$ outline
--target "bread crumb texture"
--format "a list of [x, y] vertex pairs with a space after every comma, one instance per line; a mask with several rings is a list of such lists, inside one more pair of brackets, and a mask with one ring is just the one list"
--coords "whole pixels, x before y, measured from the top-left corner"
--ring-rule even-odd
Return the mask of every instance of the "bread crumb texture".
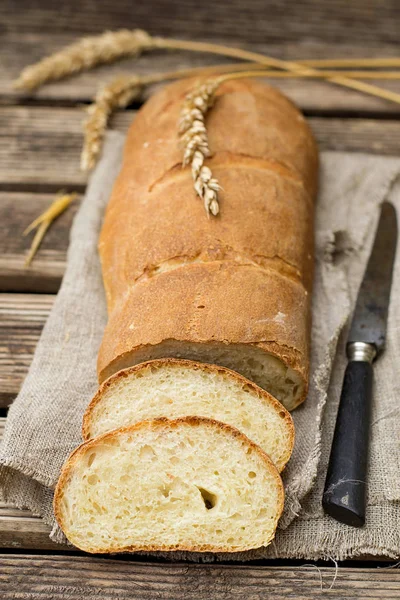
[[191, 417], [172, 421], [162, 419], [144, 422], [106, 434], [79, 447], [66, 463], [56, 489], [54, 507], [58, 521], [70, 542], [84, 551], [98, 553], [150, 550], [179, 550], [235, 552], [267, 545], [273, 537], [283, 506], [283, 487], [279, 474], [267, 455], [237, 430], [212, 420]]
[[270, 457], [280, 472], [289, 459], [293, 448], [294, 434], [293, 423], [289, 413], [271, 396], [247, 380], [223, 368], [197, 364], [190, 361], [169, 359], [153, 361], [120, 372], [110, 378], [100, 389], [89, 406], [84, 418], [83, 433], [85, 440], [115, 429], [142, 421], [160, 417], [175, 418], [193, 415], [211, 418], [234, 426], [262, 448]]

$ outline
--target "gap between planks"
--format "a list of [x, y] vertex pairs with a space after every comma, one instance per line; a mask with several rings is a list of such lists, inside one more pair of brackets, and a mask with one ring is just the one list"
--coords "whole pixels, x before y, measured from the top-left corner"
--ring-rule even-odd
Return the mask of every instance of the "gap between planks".
[[4, 555], [0, 556], [1, 573], [0, 588], [4, 600], [39, 597], [43, 600], [53, 600], [67, 596], [69, 600], [83, 600], [89, 597], [94, 600], [155, 600], [202, 600], [208, 598], [223, 600], [239, 597], [255, 600], [294, 598], [298, 600], [323, 600], [327, 595], [344, 600], [359, 598], [366, 600], [392, 600], [400, 598], [400, 571], [388, 568], [375, 569], [347, 567], [338, 568], [305, 564], [287, 566], [219, 564], [167, 563], [144, 562], [127, 557], [121, 559], [90, 556]]

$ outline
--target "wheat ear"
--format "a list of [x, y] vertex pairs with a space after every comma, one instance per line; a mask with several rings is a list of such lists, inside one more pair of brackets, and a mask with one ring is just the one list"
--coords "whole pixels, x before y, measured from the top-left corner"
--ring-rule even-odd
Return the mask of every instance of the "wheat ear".
[[205, 124], [205, 115], [214, 103], [216, 91], [222, 78], [215, 78], [202, 83], [197, 84], [193, 91], [186, 96], [180, 115], [179, 128], [179, 136], [184, 149], [183, 166], [190, 164], [196, 193], [203, 201], [207, 215], [217, 216], [219, 212], [218, 194], [220, 187], [217, 180], [213, 178], [211, 170], [203, 163], [210, 154], [207, 132]]
[[222, 65], [184, 69], [145, 76], [121, 76], [112, 81], [99, 91], [94, 101], [88, 108], [88, 117], [84, 125], [84, 142], [81, 157], [81, 170], [91, 170], [96, 163], [99, 156], [107, 125], [115, 109], [127, 107], [132, 101], [140, 98], [145, 86], [155, 83], [198, 75], [210, 75], [214, 73], [243, 71], [252, 68], [259, 68], [258, 64], [237, 63], [228, 65]]
[[68, 207], [77, 197], [76, 193], [67, 194], [60, 192], [48, 209], [36, 218], [25, 230], [23, 233], [24, 237], [34, 229], [37, 228], [37, 230], [26, 258], [25, 265], [27, 268], [31, 263], [44, 237], [47, 230], [55, 219], [65, 211]]
[[84, 124], [84, 143], [81, 155], [81, 166], [82, 170], [89, 170], [93, 168], [99, 156], [108, 121], [113, 112], [118, 108], [123, 108], [129, 105], [133, 100], [137, 100], [140, 96], [144, 88], [144, 84], [141, 78], [137, 76], [122, 76], [103, 88], [97, 95], [94, 103], [89, 106], [88, 111], [88, 117]]
[[26, 90], [32, 90], [37, 88], [49, 81], [58, 80], [75, 73], [90, 69], [99, 64], [110, 63], [124, 56], [138, 56], [144, 51], [155, 47], [152, 36], [140, 29], [134, 30], [121, 30], [114, 32], [107, 31], [101, 35], [83, 38], [77, 42], [72, 44], [32, 65], [25, 68], [15, 82], [13, 87]]
[[[230, 47], [218, 44], [154, 37], [142, 30], [122, 30], [114, 32], [107, 32], [97, 36], [85, 38], [53, 55], [46, 58], [38, 63], [24, 69], [15, 84], [17, 88], [31, 90], [36, 88], [48, 81], [59, 79], [80, 71], [89, 69], [97, 65], [113, 62], [124, 56], [135, 56], [146, 50], [159, 49], [183, 50], [221, 55], [252, 62], [257, 62], [261, 65], [293, 72], [302, 72], [310, 75], [317, 71], [299, 62], [286, 61], [258, 53]], [[327, 80], [338, 85], [392, 101], [400, 104], [400, 95], [376, 86], [339, 75], [334, 77], [327, 77]], [[381, 59], [381, 64], [396, 66], [396, 59]], [[340, 62], [336, 58], [335, 65]], [[374, 64], [371, 58], [369, 64]], [[325, 64], [320, 61], [319, 65]]]
[[84, 142], [81, 157], [81, 170], [89, 170], [94, 167], [99, 156], [107, 125], [113, 113], [119, 108], [126, 108], [132, 101], [140, 99], [145, 86], [155, 83], [187, 77], [211, 75], [213, 73], [238, 72], [245, 71], [247, 77], [249, 69], [254, 70], [254, 75], [259, 76], [283, 79], [292, 78], [322, 78], [333, 77], [341, 74], [347, 77], [363, 79], [400, 79], [400, 72], [394, 71], [337, 71], [332, 70], [328, 71], [322, 70], [311, 74], [302, 72], [288, 72], [264, 69], [261, 72], [259, 63], [232, 63], [230, 64], [191, 68], [139, 77], [135, 75], [131, 76], [121, 76], [113, 80], [98, 93], [94, 101], [88, 108], [88, 117], [84, 125]]

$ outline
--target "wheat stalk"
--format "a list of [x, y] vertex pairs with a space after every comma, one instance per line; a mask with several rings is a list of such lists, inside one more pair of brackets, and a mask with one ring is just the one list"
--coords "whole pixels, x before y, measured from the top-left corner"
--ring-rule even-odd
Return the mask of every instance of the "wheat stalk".
[[[226, 74], [199, 84], [187, 95], [181, 111], [179, 129], [180, 139], [184, 146], [183, 165], [191, 163], [195, 191], [204, 200], [207, 213], [218, 214], [218, 192], [221, 188], [217, 180], [213, 178], [211, 170], [204, 165], [204, 161], [211, 153], [209, 148], [207, 131], [205, 125], [205, 115], [214, 102], [217, 89], [223, 82], [234, 79], [254, 77], [265, 77], [266, 70], [253, 70]], [[305, 72], [299, 75], [306, 77], [315, 77], [313, 72]], [[386, 95], [387, 99], [392, 99], [390, 95], [399, 96], [387, 90], [383, 90]], [[210, 200], [213, 204], [214, 210], [210, 209]], [[364, 85], [369, 85], [356, 82]]]
[[214, 73], [246, 70], [250, 67], [258, 68], [259, 64], [240, 64], [222, 65], [184, 69], [145, 76], [121, 76], [115, 79], [105, 86], [97, 95], [94, 102], [88, 108], [88, 117], [84, 125], [84, 142], [81, 157], [81, 170], [91, 170], [96, 163], [99, 156], [107, 125], [114, 111], [119, 108], [125, 108], [134, 100], [140, 97], [146, 85], [197, 75], [209, 75]]
[[237, 63], [230, 65], [231, 72], [253, 70], [258, 71], [260, 76], [276, 79], [321, 79], [334, 78], [340, 76], [353, 79], [380, 80], [400, 80], [400, 71], [379, 71], [357, 70], [345, 70], [331, 69], [327, 70], [323, 69], [311, 72], [288, 72], [265, 69], [260, 69], [260, 65], [256, 63], [252, 64], [248, 63]]
[[249, 76], [248, 69], [254, 69], [254, 75], [279, 79], [306, 78], [323, 78], [332, 77], [342, 74], [347, 77], [362, 79], [388, 79], [395, 80], [400, 79], [400, 72], [392, 71], [379, 72], [360, 70], [362, 71], [353, 71], [323, 70], [312, 73], [296, 72], [287, 72], [264, 69], [260, 72], [258, 63], [234, 63], [230, 64], [184, 69], [140, 77], [136, 75], [130, 76], [121, 76], [113, 80], [98, 93], [93, 103], [89, 106], [88, 111], [89, 116], [84, 125], [84, 143], [81, 158], [81, 170], [89, 170], [94, 167], [99, 156], [107, 125], [113, 113], [119, 108], [125, 108], [134, 100], [139, 99], [145, 87], [149, 84], [188, 77], [209, 75], [213, 73], [236, 72], [246, 71], [245, 76]]
[[216, 91], [223, 77], [197, 84], [193, 91], [186, 96], [180, 115], [179, 128], [179, 136], [184, 149], [183, 166], [190, 164], [196, 193], [203, 201], [207, 215], [217, 216], [219, 212], [218, 194], [220, 187], [217, 180], [213, 178], [211, 170], [203, 163], [210, 154], [207, 132], [205, 124], [205, 115], [214, 103]]
[[84, 124], [84, 143], [81, 155], [81, 168], [84, 170], [89, 170], [93, 168], [99, 156], [108, 121], [113, 112], [118, 108], [123, 108], [127, 106], [134, 100], [139, 98], [143, 90], [144, 84], [139, 76], [123, 76], [116, 79], [108, 85], [103, 88], [97, 95], [95, 101], [88, 109], [88, 118]]
[[[227, 80], [248, 77], [265, 77], [265, 70], [252, 70], [238, 73], [233, 73], [225, 75], [221, 78], [220, 83]], [[376, 87], [366, 82], [349, 79], [346, 79], [349, 83], [348, 87], [355, 89], [359, 91], [363, 91], [368, 94], [370, 89], [374, 89]], [[393, 92], [390, 90], [378, 88], [380, 89], [379, 97], [400, 104], [400, 94]], [[304, 71], [306, 72], [296, 74], [301, 77], [310, 78], [319, 77], [319, 71]], [[333, 78], [329, 77], [328, 80], [332, 82], [336, 82], [346, 78]], [[376, 95], [373, 92], [372, 95]]]
[[[316, 73], [316, 70], [304, 65], [300, 62], [286, 61], [261, 54], [217, 44], [154, 37], [142, 30], [122, 30], [114, 32], [107, 32], [98, 36], [85, 38], [36, 64], [26, 68], [15, 83], [16, 88], [31, 90], [36, 88], [48, 81], [60, 79], [73, 73], [92, 68], [97, 65], [113, 62], [124, 56], [136, 56], [144, 51], [154, 49], [162, 49], [183, 50], [221, 55], [252, 62], [256, 62], [261, 65], [293, 72]], [[376, 86], [339, 75], [334, 77], [327, 77], [327, 80], [338, 85], [392, 101], [400, 104], [400, 95]], [[380, 59], [388, 64], [396, 65], [396, 59]], [[340, 62], [337, 58], [336, 65]], [[372, 64], [373, 59], [369, 59]]]
[[400, 67], [400, 58], [396, 57], [389, 57], [383, 58], [350, 58], [328, 59], [304, 59], [297, 61], [305, 66], [320, 68], [322, 67], [335, 68], [340, 68], [344, 67], [349, 68], [387, 68]]
[[47, 230], [55, 219], [65, 211], [68, 207], [77, 197], [76, 193], [67, 194], [60, 192], [48, 209], [36, 218], [25, 230], [23, 233], [24, 237], [34, 229], [38, 228], [32, 242], [31, 246], [25, 261], [25, 266], [28, 267], [31, 263], [44, 237]]
[[[309, 75], [317, 73], [318, 71], [294, 61], [286, 61], [261, 54], [236, 48], [229, 47], [221, 45], [202, 42], [191, 42], [184, 40], [170, 40], [162, 38], [153, 38], [157, 47], [186, 50], [223, 55], [253, 62], [257, 62], [261, 65], [298, 73], [302, 73]], [[342, 75], [332, 77], [327, 77], [328, 81], [343, 87], [353, 89], [400, 104], [400, 94], [395, 93], [381, 88], [377, 86], [347, 78]]]
[[132, 31], [128, 30], [121, 30], [114, 32], [106, 32], [101, 35], [84, 38], [64, 48], [60, 51], [24, 69], [14, 84], [17, 89], [32, 90], [37, 88], [49, 81], [58, 80], [75, 73], [90, 69], [99, 64], [110, 63], [124, 56], [138, 56], [144, 51], [154, 47], [153, 38], [143, 30], [137, 29]]

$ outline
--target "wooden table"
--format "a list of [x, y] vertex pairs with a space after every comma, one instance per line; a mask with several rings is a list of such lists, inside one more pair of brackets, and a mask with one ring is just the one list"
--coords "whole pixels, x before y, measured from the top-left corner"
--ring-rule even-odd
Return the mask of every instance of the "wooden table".
[[[82, 137], [83, 104], [88, 103], [99, 86], [120, 72], [143, 73], [217, 62], [213, 57], [184, 53], [155, 53], [142, 56], [139, 61], [127, 60], [44, 88], [30, 98], [14, 92], [10, 84], [21, 68], [85, 34], [101, 32], [105, 29], [141, 27], [157, 35], [222, 42], [249, 47], [285, 59], [362, 56], [398, 56], [400, 9], [397, 0], [269, 1], [153, 0], [89, 0], [54, 2], [47, 0], [1, 0], [0, 7], [1, 66], [0, 71], [0, 382], [0, 426], [2, 430], [8, 405], [14, 399], [27, 372], [40, 332], [52, 305], [64, 271], [69, 229], [77, 206], [60, 217], [47, 236], [30, 270], [23, 267], [30, 239], [22, 238], [21, 232], [49, 203], [60, 187], [84, 192], [86, 178], [79, 170], [79, 156]], [[327, 595], [342, 598], [400, 598], [400, 572], [384, 563], [348, 562], [339, 566], [334, 587], [329, 591], [336, 569], [327, 563], [306, 566], [303, 562], [278, 561], [254, 565], [193, 565], [150, 562], [142, 557], [102, 558], [85, 556], [49, 542], [48, 529], [39, 518], [0, 504], [0, 598], [80, 600], [84, 598], [118, 599], [137, 598], [188, 599], [273, 598], [321, 598]], [[279, 80], [274, 82], [296, 102], [306, 114], [322, 149], [358, 151], [385, 154], [400, 153], [400, 106], [318, 81]], [[134, 115], [133, 109], [115, 115], [111, 127], [124, 132]], [[383, 84], [400, 93], [400, 81]]]

